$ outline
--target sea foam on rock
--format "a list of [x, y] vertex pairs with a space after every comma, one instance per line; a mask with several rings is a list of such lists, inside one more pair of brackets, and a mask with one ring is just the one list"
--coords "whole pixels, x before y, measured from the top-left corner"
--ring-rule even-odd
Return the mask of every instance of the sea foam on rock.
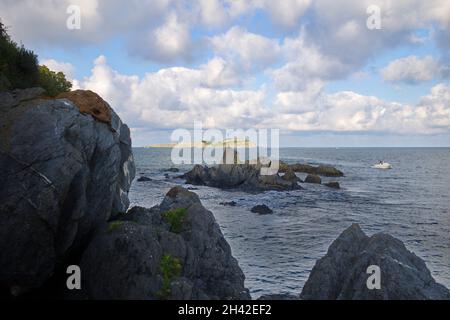
[[[411, 299], [415, 300], [430, 299], [450, 299], [450, 291], [442, 285], [437, 283], [432, 277], [423, 260], [418, 257], [413, 253], [407, 250], [402, 242], [388, 234], [378, 233], [369, 237], [361, 229], [357, 223], [347, 229], [331, 244], [326, 255], [317, 261], [300, 295], [301, 299]], [[367, 268], [372, 265], [378, 266], [381, 271], [381, 289], [368, 289], [367, 280], [370, 275], [366, 273]]]

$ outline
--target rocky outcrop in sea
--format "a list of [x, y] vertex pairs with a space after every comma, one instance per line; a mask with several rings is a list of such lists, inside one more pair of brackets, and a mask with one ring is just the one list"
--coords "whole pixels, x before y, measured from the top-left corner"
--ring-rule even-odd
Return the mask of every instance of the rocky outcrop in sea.
[[[407, 249], [401, 241], [388, 234], [378, 233], [368, 237], [356, 223], [347, 229], [331, 244], [326, 255], [317, 261], [300, 295], [301, 299], [320, 299], [369, 300], [389, 299], [396, 300], [403, 299], [412, 300], [435, 299], [450, 299], [450, 291], [445, 287], [434, 280], [424, 261]], [[380, 271], [380, 288], [367, 287], [367, 280], [374, 271], [367, 272], [369, 266], [377, 266]]]
[[330, 177], [338, 177], [345, 176], [343, 172], [331, 166], [323, 166], [325, 165], [314, 166], [307, 164], [302, 164], [298, 163], [290, 164], [280, 161], [279, 168], [279, 172], [283, 173], [291, 171], [305, 173], [313, 175], [323, 176]]
[[[279, 162], [279, 169], [277, 173], [269, 175], [262, 175], [260, 170], [262, 165], [258, 159], [257, 164], [253, 164], [248, 161], [244, 163], [239, 163], [241, 162], [221, 164], [209, 167], [205, 165], [195, 165], [194, 168], [180, 177], [185, 179], [187, 184], [200, 185], [224, 189], [237, 189], [249, 192], [259, 192], [271, 190], [282, 191], [294, 190], [303, 188], [298, 183], [303, 181], [294, 173], [298, 172], [309, 173], [304, 182], [309, 183], [321, 183], [320, 176], [333, 177], [340, 177], [344, 175], [342, 171], [330, 166], [325, 166], [321, 165], [316, 167], [306, 164], [288, 164], [282, 161]], [[337, 187], [334, 183], [331, 187]]]
[[321, 178], [317, 175], [312, 174], [308, 174], [306, 178], [305, 179], [305, 183], [321, 184]]
[[289, 190], [302, 189], [295, 179], [283, 179], [278, 173], [271, 175], [262, 175], [260, 172], [260, 166], [251, 164], [220, 164], [211, 167], [200, 165], [195, 165], [193, 169], [183, 175], [187, 184], [202, 185], [224, 189], [238, 189], [250, 192], [258, 192], [270, 190], [282, 191]]

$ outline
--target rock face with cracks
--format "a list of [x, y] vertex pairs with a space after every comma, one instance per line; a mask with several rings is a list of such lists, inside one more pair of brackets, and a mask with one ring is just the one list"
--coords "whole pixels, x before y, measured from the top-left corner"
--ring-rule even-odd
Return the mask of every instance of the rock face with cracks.
[[[109, 106], [102, 100], [104, 108], [108, 108], [109, 121], [100, 122], [90, 114], [80, 112], [80, 108], [70, 100], [41, 98], [43, 90], [38, 87], [1, 94], [0, 115], [0, 180], [2, 185], [0, 192], [0, 286], [18, 293], [42, 286], [65, 261], [67, 257], [85, 246], [94, 230], [113, 217], [127, 210], [129, 204], [128, 193], [135, 172], [131, 146], [130, 131]], [[85, 94], [81, 91], [77, 93], [80, 99]]]

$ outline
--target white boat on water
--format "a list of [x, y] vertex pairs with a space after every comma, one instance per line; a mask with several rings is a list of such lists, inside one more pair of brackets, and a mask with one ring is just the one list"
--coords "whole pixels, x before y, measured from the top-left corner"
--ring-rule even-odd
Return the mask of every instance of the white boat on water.
[[392, 169], [392, 165], [386, 162], [380, 162], [380, 163], [373, 165], [372, 168], [379, 169]]

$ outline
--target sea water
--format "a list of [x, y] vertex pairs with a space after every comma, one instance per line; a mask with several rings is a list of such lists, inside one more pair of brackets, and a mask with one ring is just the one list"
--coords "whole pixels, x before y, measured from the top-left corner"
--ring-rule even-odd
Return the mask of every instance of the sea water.
[[[285, 148], [280, 150], [280, 159], [290, 163], [325, 164], [335, 166], [346, 174], [343, 178], [322, 178], [323, 182], [337, 181], [342, 185], [339, 191], [322, 185], [302, 184], [304, 190], [281, 192], [271, 191], [258, 194], [250, 194], [239, 191], [227, 191], [201, 186], [195, 191], [206, 208], [212, 211], [239, 264], [246, 276], [245, 284], [255, 299], [263, 294], [276, 293], [299, 294], [316, 260], [324, 256], [330, 244], [342, 231], [356, 221], [368, 235], [378, 232], [388, 233], [402, 240], [408, 248], [425, 261], [435, 279], [450, 288], [450, 148]], [[178, 166], [180, 173], [164, 172], [166, 168], [175, 167], [170, 161], [170, 149], [133, 148], [137, 171], [136, 177], [144, 175], [153, 180], [146, 182], [134, 181], [130, 193], [131, 206], [136, 205], [150, 207], [160, 203], [165, 194], [171, 187], [184, 183], [178, 176], [193, 167], [188, 165]], [[275, 212], [271, 215], [259, 215], [249, 211], [255, 204], [266, 204]], [[388, 162], [394, 167], [390, 171], [370, 168], [381, 160]], [[238, 204], [232, 207], [219, 204], [233, 200]], [[305, 174], [297, 174], [303, 179]]]

